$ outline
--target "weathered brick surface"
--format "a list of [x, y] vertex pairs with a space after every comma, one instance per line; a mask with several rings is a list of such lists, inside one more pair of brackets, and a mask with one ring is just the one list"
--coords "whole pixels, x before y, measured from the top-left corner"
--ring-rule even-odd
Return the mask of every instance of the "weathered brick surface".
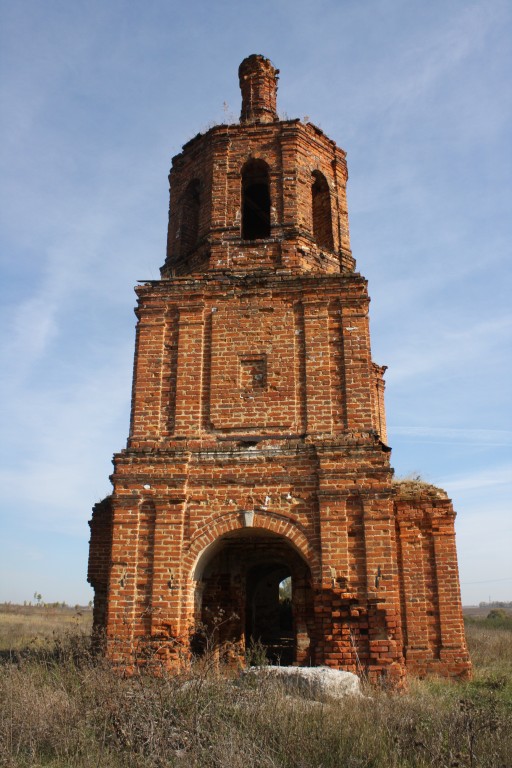
[[[196, 630], [203, 624], [218, 643], [229, 643], [234, 657], [251, 641], [260, 637], [289, 663], [331, 665], [399, 683], [406, 667], [420, 674], [466, 675], [470, 668], [464, 637], [456, 560], [453, 509], [444, 492], [421, 485], [392, 483], [384, 410], [384, 370], [371, 360], [366, 282], [354, 269], [348, 230], [345, 153], [312, 124], [278, 120], [275, 109], [276, 72], [268, 60], [255, 56], [241, 64], [242, 123], [218, 126], [191, 141], [173, 161], [167, 257], [160, 280], [140, 284], [130, 433], [126, 449], [114, 456], [113, 498], [95, 507], [91, 524], [90, 583], [95, 587], [95, 625], [106, 630], [108, 656], [126, 667], [155, 658], [176, 667], [202, 644]], [[292, 579], [291, 616], [282, 620], [277, 585], [287, 577]]]

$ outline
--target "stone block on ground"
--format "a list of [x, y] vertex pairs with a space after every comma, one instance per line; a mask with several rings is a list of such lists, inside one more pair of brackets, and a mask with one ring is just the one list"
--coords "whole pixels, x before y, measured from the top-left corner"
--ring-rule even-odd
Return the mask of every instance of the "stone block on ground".
[[258, 676], [270, 676], [281, 681], [289, 694], [303, 696], [307, 698], [319, 701], [332, 700], [338, 700], [350, 695], [361, 696], [360, 680], [356, 674], [327, 667], [286, 667], [268, 665], [270, 666], [252, 667], [246, 670], [245, 674], [252, 674]]

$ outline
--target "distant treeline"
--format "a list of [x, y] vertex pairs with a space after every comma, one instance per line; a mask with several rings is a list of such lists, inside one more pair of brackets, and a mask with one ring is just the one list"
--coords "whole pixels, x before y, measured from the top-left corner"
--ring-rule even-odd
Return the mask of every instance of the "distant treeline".
[[69, 605], [65, 601], [47, 602], [41, 599], [34, 602], [25, 600], [22, 604], [9, 601], [0, 602], [0, 611], [7, 612], [16, 612], [17, 609], [26, 608], [34, 608], [57, 609], [79, 611], [87, 611], [92, 610], [92, 601], [90, 601], [88, 605], [81, 605], [77, 604], [73, 605]]

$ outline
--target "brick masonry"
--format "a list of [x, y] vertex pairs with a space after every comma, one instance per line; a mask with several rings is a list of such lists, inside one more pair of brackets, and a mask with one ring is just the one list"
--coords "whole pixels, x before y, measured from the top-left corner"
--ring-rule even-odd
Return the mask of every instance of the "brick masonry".
[[[137, 328], [130, 432], [127, 447], [114, 456], [113, 495], [95, 506], [91, 523], [89, 579], [95, 591], [95, 628], [106, 633], [106, 653], [125, 668], [156, 659], [172, 668], [187, 662], [191, 651], [201, 652], [207, 640], [239, 658], [251, 640], [260, 640], [285, 663], [328, 665], [399, 683], [406, 671], [466, 677], [470, 671], [462, 618], [452, 504], [443, 491], [424, 484], [393, 482], [385, 425], [383, 368], [371, 361], [366, 280], [356, 271], [350, 247], [346, 194], [347, 170], [345, 153], [316, 126], [296, 120], [279, 120], [276, 111], [277, 71], [266, 58], [251, 55], [239, 68], [242, 108], [240, 124], [216, 126], [186, 144], [172, 164], [167, 256], [159, 279], [138, 286]], [[287, 606], [279, 597], [279, 584], [291, 579], [291, 600]]]

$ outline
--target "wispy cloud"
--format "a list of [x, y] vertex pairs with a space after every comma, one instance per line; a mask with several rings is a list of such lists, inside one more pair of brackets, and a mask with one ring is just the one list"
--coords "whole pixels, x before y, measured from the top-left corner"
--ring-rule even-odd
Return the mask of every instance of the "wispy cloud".
[[424, 442], [458, 442], [468, 445], [501, 446], [507, 446], [512, 445], [512, 431], [508, 430], [482, 429], [461, 428], [420, 426], [403, 426], [389, 425], [390, 431], [396, 436], [400, 436], [404, 439], [418, 440]]
[[[372, 339], [380, 361], [389, 364], [387, 398], [391, 430], [399, 445], [394, 458], [422, 470], [429, 443], [437, 443], [427, 472], [455, 495], [467, 579], [484, 578], [492, 555], [480, 555], [474, 541], [484, 540], [492, 551], [491, 530], [503, 529], [507, 506], [503, 449], [510, 445], [508, 385], [512, 372], [504, 350], [510, 347], [510, 218], [506, 209], [510, 144], [505, 128], [510, 118], [508, 1], [409, 4], [379, 0], [351, 4], [322, 0], [320, 6], [307, 0], [262, 1], [257, 7], [229, 0], [221, 4], [203, 3], [200, 22], [195, 7], [156, 0], [143, 8], [100, 2], [50, 5], [30, 0], [2, 8], [2, 105], [0, 251], [5, 277], [0, 287], [3, 352], [1, 400], [4, 404], [2, 484], [11, 551], [46, 552], [36, 564], [57, 562], [74, 536], [82, 548], [75, 583], [82, 584], [90, 504], [109, 489], [110, 456], [126, 441], [133, 346], [133, 285], [138, 278], [156, 277], [164, 256], [168, 196], [167, 175], [171, 156], [228, 102], [237, 115], [239, 102], [236, 66], [251, 51], [269, 55], [281, 70], [279, 105], [293, 117], [307, 113], [349, 152], [349, 200], [354, 254], [372, 295]], [[23, 567], [15, 577], [36, 585]], [[503, 541], [499, 541], [501, 563], [506, 561]]]
[[[473, 361], [478, 364], [483, 352], [487, 355], [495, 348], [501, 355], [503, 349], [507, 347], [512, 331], [512, 315], [508, 314], [491, 319], [487, 319], [456, 329], [447, 326], [448, 316], [441, 318], [425, 318], [422, 334], [415, 337], [404, 340], [400, 347], [396, 346], [393, 350], [393, 357], [390, 363], [388, 381], [396, 383], [442, 369], [444, 373], [452, 367]], [[463, 318], [457, 318], [456, 322], [460, 323]], [[452, 324], [455, 319], [451, 318]]]
[[472, 471], [465, 474], [453, 477], [447, 477], [441, 480], [442, 485], [450, 489], [451, 492], [457, 492], [481, 489], [486, 489], [493, 487], [508, 485], [512, 488], [512, 462], [488, 468], [478, 471]]
[[62, 532], [75, 533], [87, 538], [87, 529], [84, 523], [92, 504], [109, 491], [110, 458], [113, 451], [123, 448], [128, 430], [129, 400], [129, 384], [132, 358], [131, 349], [118, 350], [108, 366], [90, 372], [75, 392], [52, 391], [44, 393], [25, 392], [23, 408], [19, 407], [19, 434], [6, 435], [9, 445], [16, 450], [18, 442], [26, 442], [26, 435], [31, 434], [32, 438], [22, 454], [6, 456], [0, 471], [0, 480], [3, 490], [3, 502], [7, 507], [19, 509], [22, 516], [34, 526]]

